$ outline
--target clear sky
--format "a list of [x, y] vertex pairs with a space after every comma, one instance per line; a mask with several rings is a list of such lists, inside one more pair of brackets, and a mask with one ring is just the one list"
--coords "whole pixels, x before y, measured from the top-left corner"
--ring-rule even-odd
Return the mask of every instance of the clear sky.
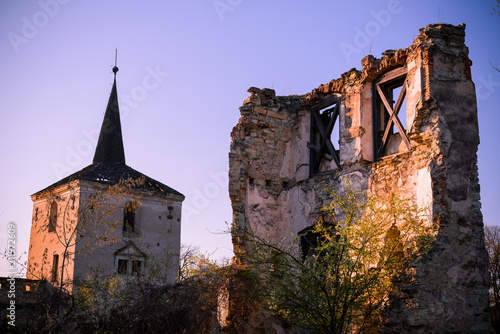
[[[500, 225], [498, 212], [500, 181], [498, 173], [500, 136], [500, 73], [493, 69], [489, 62], [500, 66], [500, 16], [492, 13], [495, 0], [468, 1], [456, 0], [329, 1], [325, 0], [194, 0], [136, 1], [56, 0], [22, 1], [0, 1], [0, 245], [3, 251], [7, 238], [7, 223], [14, 222], [17, 227], [17, 252], [27, 252], [33, 207], [30, 195], [91, 163], [96, 141], [111, 88], [115, 48], [119, 48], [117, 86], [122, 116], [122, 127], [127, 164], [183, 193], [186, 197], [183, 206], [182, 243], [199, 245], [202, 251], [213, 252], [216, 259], [233, 255], [230, 237], [216, 232], [225, 230], [232, 217], [227, 187], [228, 155], [231, 129], [239, 119], [239, 109], [250, 86], [274, 88], [278, 95], [303, 94], [355, 67], [361, 69], [360, 60], [369, 53], [379, 57], [384, 50], [403, 48], [411, 45], [420, 28], [432, 23], [466, 24], [466, 42], [473, 62], [472, 75], [477, 91], [481, 142], [478, 154], [484, 220], [486, 224]], [[0, 260], [0, 277], [6, 274], [5, 260]]]

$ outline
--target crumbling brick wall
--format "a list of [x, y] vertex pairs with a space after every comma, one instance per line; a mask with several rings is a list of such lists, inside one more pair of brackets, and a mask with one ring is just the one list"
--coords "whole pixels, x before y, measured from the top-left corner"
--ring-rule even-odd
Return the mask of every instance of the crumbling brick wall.
[[[344, 178], [372, 195], [385, 196], [397, 189], [414, 198], [418, 204], [430, 206], [432, 217], [439, 217], [439, 228], [435, 246], [430, 255], [415, 264], [413, 284], [398, 295], [387, 305], [385, 321], [381, 331], [387, 333], [488, 333], [488, 289], [487, 254], [484, 247], [477, 165], [477, 150], [479, 139], [475, 90], [470, 73], [471, 63], [465, 43], [465, 25], [454, 26], [442, 24], [428, 26], [422, 29], [412, 45], [404, 49], [386, 51], [380, 60], [368, 55], [362, 61], [363, 71], [352, 69], [337, 79], [320, 86], [304, 96], [275, 96], [274, 90], [249, 88], [251, 95], [240, 108], [241, 118], [233, 130], [230, 153], [229, 188], [234, 220], [233, 244], [237, 260], [246, 244], [237, 234], [240, 229], [249, 229], [258, 235], [270, 230], [276, 240], [284, 235], [298, 232], [314, 224], [321, 215], [320, 207], [329, 204], [329, 194], [324, 188], [340, 190]], [[313, 151], [314, 112], [333, 102], [338, 105], [339, 143], [332, 143], [340, 158], [337, 164], [332, 150], [322, 158], [315, 171], [312, 166]], [[378, 89], [386, 89], [395, 110], [398, 96], [389, 86], [403, 81], [406, 89], [406, 99], [399, 116], [403, 131], [393, 124], [384, 142], [384, 128], [391, 122]]]

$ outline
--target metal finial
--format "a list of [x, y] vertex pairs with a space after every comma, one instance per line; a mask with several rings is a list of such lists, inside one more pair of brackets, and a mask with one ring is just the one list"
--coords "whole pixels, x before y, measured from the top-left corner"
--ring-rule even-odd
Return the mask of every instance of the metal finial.
[[116, 74], [118, 71], [119, 70], [117, 66], [116, 67], [117, 63], [117, 48], [115, 51], [115, 65], [112, 70], [115, 75], [116, 75]]

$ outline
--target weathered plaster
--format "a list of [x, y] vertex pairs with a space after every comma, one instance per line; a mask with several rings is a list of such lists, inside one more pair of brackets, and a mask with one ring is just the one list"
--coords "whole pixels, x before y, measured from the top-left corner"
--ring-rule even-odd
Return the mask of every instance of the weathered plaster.
[[[371, 196], [387, 196], [391, 191], [398, 190], [415, 199], [417, 204], [429, 207], [429, 216], [439, 220], [436, 244], [431, 253], [415, 262], [408, 272], [413, 280], [410, 288], [392, 296], [386, 307], [384, 324], [380, 331], [387, 333], [488, 333], [488, 289], [487, 254], [484, 247], [476, 153], [479, 142], [475, 89], [471, 80], [468, 50], [464, 43], [465, 25], [428, 25], [422, 29], [412, 45], [405, 49], [385, 51], [381, 60], [369, 55], [362, 60], [363, 70], [351, 69], [339, 78], [322, 85], [304, 96], [276, 96], [272, 89], [249, 88], [251, 95], [240, 109], [242, 116], [232, 132], [232, 141], [229, 156], [229, 188], [234, 218], [233, 243], [237, 262], [241, 262], [245, 241], [238, 236], [243, 228], [262, 235], [270, 230], [273, 240], [313, 225], [321, 215], [321, 207], [329, 203], [329, 193], [324, 188], [343, 190], [342, 176]], [[410, 144], [409, 150], [397, 135], [391, 135], [384, 157], [378, 157], [374, 147], [374, 102], [375, 82], [384, 74], [394, 69], [407, 68], [406, 129]], [[323, 160], [316, 175], [309, 177], [309, 148], [311, 115], [310, 108], [332, 94], [340, 97], [340, 146], [340, 170], [333, 161]]]

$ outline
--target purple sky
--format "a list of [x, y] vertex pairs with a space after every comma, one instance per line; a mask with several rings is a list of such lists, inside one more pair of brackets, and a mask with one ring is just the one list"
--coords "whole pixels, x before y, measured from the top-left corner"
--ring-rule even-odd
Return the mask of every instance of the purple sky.
[[[90, 164], [111, 87], [115, 48], [119, 48], [117, 85], [120, 103], [126, 160], [128, 165], [170, 186], [186, 195], [183, 207], [182, 243], [195, 245], [219, 258], [232, 256], [230, 236], [212, 233], [226, 229], [225, 222], [231, 222], [231, 210], [227, 187], [228, 156], [231, 129], [239, 119], [239, 109], [250, 86], [274, 88], [278, 95], [303, 94], [355, 67], [361, 68], [360, 61], [367, 53], [379, 57], [384, 50], [403, 48], [411, 45], [420, 28], [432, 23], [467, 24], [466, 41], [473, 63], [472, 74], [477, 90], [480, 127], [479, 168], [485, 224], [500, 225], [498, 210], [500, 122], [500, 73], [493, 70], [489, 62], [500, 66], [500, 16], [491, 14], [495, 1], [419, 1], [403, 0], [377, 1], [275, 0], [104, 1], [60, 0], [20, 1], [0, 1], [0, 155], [2, 159], [0, 178], [0, 245], [3, 250], [7, 237], [7, 224], [14, 221], [17, 226], [17, 252], [27, 251], [30, 231], [32, 208], [31, 194]], [[6, 274], [6, 262], [0, 259], [0, 277]]]

